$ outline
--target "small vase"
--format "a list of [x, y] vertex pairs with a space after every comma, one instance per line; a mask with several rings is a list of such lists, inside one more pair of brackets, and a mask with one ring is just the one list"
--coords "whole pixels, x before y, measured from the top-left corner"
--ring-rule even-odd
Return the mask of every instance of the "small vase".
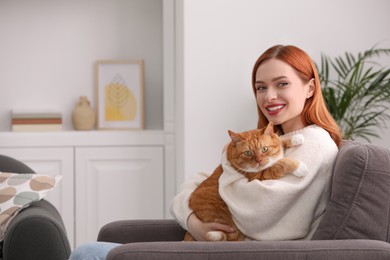
[[84, 96], [80, 96], [80, 97], [76, 106], [72, 113], [72, 122], [74, 129], [79, 130], [90, 130], [94, 129], [96, 119], [96, 115], [94, 110], [91, 106], [89, 100]]

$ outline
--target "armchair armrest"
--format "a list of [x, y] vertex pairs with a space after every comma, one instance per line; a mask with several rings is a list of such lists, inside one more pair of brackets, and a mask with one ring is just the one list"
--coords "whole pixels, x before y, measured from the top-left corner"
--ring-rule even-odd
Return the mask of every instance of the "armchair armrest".
[[174, 220], [163, 219], [159, 220], [124, 220], [112, 222], [107, 224], [100, 229], [98, 236], [98, 241], [112, 242], [126, 244], [124, 243], [140, 242], [163, 241], [180, 241], [184, 239], [185, 230]]
[[7, 229], [5, 238], [3, 242], [3, 246], [2, 250], [3, 254], [3, 259], [38, 259], [43, 260], [64, 259], [68, 259], [71, 251], [70, 245], [66, 233], [63, 221], [57, 210], [50, 202], [43, 200], [31, 204], [28, 208], [21, 211], [10, 223]]
[[132, 243], [119, 246], [111, 250], [107, 256], [106, 260], [119, 260], [132, 259], [155, 260], [159, 259], [180, 260], [184, 259], [199, 260], [207, 259], [212, 260], [255, 260], [259, 259], [264, 260], [273, 260], [277, 259], [290, 260], [304, 259], [327, 260], [332, 259], [355, 260], [381, 260], [390, 259], [390, 244], [382, 241], [368, 240], [337, 240], [305, 241], [252, 241], [230, 242], [154, 242]]

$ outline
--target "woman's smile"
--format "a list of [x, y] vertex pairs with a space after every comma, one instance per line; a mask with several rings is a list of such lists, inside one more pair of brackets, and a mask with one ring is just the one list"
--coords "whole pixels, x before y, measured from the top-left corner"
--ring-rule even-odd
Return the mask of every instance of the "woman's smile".
[[273, 105], [269, 105], [265, 106], [265, 110], [266, 109], [268, 114], [271, 116], [279, 114], [285, 107], [287, 105], [283, 104], [275, 104]]

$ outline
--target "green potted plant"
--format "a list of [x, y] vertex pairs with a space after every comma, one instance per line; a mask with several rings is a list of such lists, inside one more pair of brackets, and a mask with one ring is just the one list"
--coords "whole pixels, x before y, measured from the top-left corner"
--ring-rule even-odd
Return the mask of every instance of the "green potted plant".
[[343, 134], [343, 139], [364, 139], [370, 142], [370, 138], [375, 137], [379, 137], [375, 130], [379, 127], [386, 127], [387, 122], [390, 118], [389, 106], [390, 102], [390, 68], [382, 66], [374, 59], [386, 55], [390, 55], [390, 49], [386, 49], [374, 47], [366, 51], [354, 55], [348, 52], [333, 59], [326, 55], [321, 55], [321, 65], [319, 68], [319, 72], [321, 84], [325, 101], [327, 103], [329, 110], [339, 125]]

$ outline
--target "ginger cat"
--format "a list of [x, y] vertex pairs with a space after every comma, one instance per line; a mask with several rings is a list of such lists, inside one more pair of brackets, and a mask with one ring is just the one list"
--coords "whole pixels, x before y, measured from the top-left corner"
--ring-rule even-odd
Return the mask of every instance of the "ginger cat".
[[[284, 157], [284, 148], [289, 148], [303, 143], [303, 135], [297, 135], [284, 141], [274, 133], [274, 128], [271, 121], [265, 129], [257, 129], [239, 133], [229, 132], [231, 140], [226, 149], [227, 159], [233, 168], [245, 176], [249, 181], [260, 180], [278, 179], [297, 170], [299, 163], [291, 159]], [[197, 187], [192, 194], [189, 201], [189, 206], [202, 222], [217, 222], [225, 224], [235, 228], [236, 232], [227, 234], [221, 231], [214, 231], [206, 234], [206, 239], [210, 241], [239, 241], [243, 240], [247, 237], [239, 231], [232, 218], [232, 216], [227, 206], [220, 196], [218, 189], [219, 185], [219, 178], [223, 172], [222, 165], [219, 165], [210, 176]], [[193, 241], [195, 240], [188, 231], [184, 237], [184, 241]], [[296, 176], [301, 176], [299, 172]]]

